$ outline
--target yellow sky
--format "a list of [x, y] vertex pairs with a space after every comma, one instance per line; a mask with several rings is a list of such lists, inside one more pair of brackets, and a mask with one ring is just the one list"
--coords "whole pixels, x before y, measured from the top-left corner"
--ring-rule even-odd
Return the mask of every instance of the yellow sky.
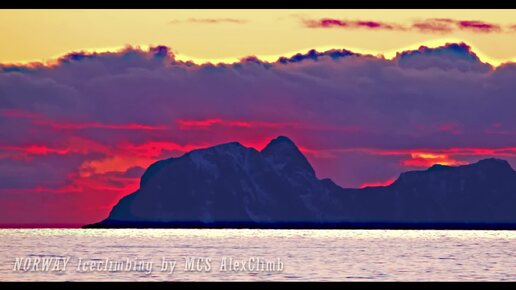
[[[516, 24], [516, 10], [0, 10], [0, 63], [48, 61], [71, 51], [98, 51], [115, 50], [128, 45], [138, 46], [167, 45], [177, 54], [179, 59], [192, 59], [197, 62], [212, 61], [230, 62], [245, 56], [254, 55], [269, 61], [280, 55], [290, 55], [295, 52], [303, 52], [311, 48], [319, 49], [344, 48], [359, 52], [386, 54], [387, 58], [400, 49], [415, 48], [421, 44], [436, 46], [452, 41], [464, 41], [471, 45], [483, 60], [493, 64], [516, 59], [516, 32], [481, 33], [459, 30], [449, 34], [424, 33], [413, 31], [374, 31], [363, 29], [316, 29], [304, 27], [301, 19], [334, 18], [352, 20], [369, 20], [408, 24], [415, 20], [434, 18], [451, 18], [459, 20], [478, 20], [507, 26]], [[207, 23], [190, 19], [235, 19], [242, 22]]]

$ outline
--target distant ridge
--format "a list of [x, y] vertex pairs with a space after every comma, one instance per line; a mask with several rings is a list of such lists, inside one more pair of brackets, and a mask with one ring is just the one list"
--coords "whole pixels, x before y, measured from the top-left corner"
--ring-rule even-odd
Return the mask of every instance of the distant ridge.
[[121, 199], [104, 221], [84, 227], [89, 228], [145, 228], [360, 228], [437, 229], [516, 229], [516, 174], [507, 161], [493, 158], [481, 160], [476, 163], [456, 167], [435, 165], [426, 170], [403, 172], [396, 181], [389, 186], [354, 189], [341, 188], [329, 179], [318, 179], [311, 165], [292, 140], [283, 135], [273, 140], [261, 151], [244, 147], [238, 141], [189, 152], [180, 157], [158, 161], [150, 166], [142, 176], [139, 190]]

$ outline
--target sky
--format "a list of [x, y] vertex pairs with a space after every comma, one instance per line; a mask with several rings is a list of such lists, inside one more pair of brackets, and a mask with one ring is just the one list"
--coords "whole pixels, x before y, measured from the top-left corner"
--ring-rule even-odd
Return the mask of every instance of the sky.
[[330, 178], [343, 187], [359, 187], [390, 184], [403, 171], [424, 169], [434, 164], [457, 166], [492, 157], [503, 158], [516, 167], [516, 63], [516, 10], [131, 10], [0, 10], [0, 37], [4, 40], [0, 48], [0, 226], [82, 225], [103, 219], [120, 198], [136, 190], [144, 169], [157, 160], [179, 156], [191, 150], [234, 141], [259, 150], [279, 134], [289, 136], [307, 157], [320, 178]]

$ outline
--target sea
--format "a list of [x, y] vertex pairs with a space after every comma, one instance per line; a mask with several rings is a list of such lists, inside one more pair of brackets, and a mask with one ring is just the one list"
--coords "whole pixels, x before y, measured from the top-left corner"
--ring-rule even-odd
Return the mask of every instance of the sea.
[[251, 229], [0, 229], [0, 281], [516, 281], [516, 231], [442, 230], [273, 230]]

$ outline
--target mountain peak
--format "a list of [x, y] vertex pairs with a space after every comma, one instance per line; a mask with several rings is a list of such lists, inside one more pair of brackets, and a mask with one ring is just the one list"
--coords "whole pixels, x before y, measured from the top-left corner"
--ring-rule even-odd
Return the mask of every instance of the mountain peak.
[[513, 171], [512, 167], [511, 166], [506, 160], [495, 158], [489, 158], [478, 161], [477, 163], [471, 165], [481, 166], [487, 169], [496, 169], [507, 170]]
[[244, 146], [241, 143], [237, 142], [226, 142], [228, 143], [224, 143], [209, 147], [205, 148], [198, 149], [192, 150], [189, 154], [195, 153], [198, 154], [203, 154], [209, 152], [225, 153], [236, 152], [245, 151], [251, 149]]
[[292, 140], [285, 136], [279, 136], [272, 140], [261, 152], [265, 159], [272, 164], [275, 169], [286, 170], [293, 172], [302, 172], [307, 173], [310, 175], [315, 175], [315, 172], [306, 158], [301, 152]]
[[435, 164], [430, 167], [425, 171], [432, 172], [452, 169], [457, 168], [473, 168], [471, 167], [489, 170], [495, 170], [493, 169], [502, 170], [508, 170], [513, 171], [512, 167], [506, 160], [495, 158], [487, 158], [478, 161], [474, 163], [464, 165], [456, 166], [451, 166], [439, 164]]
[[428, 167], [427, 171], [437, 171], [449, 169], [454, 167], [446, 165], [439, 164], [435, 164], [433, 165], [429, 168]]
[[474, 163], [456, 166], [451, 166], [436, 164], [425, 170], [419, 170], [403, 172], [395, 182], [396, 185], [411, 183], [420, 186], [427, 183], [435, 183], [436, 178], [443, 182], [446, 180], [450, 181], [457, 176], [461, 176], [469, 180], [478, 181], [478, 176], [483, 176], [483, 178], [511, 178], [515, 172], [507, 161], [505, 160], [494, 158], [487, 158]]
[[271, 140], [270, 144], [273, 143], [287, 143], [291, 144], [295, 146], [294, 142], [289, 138], [286, 136], [282, 136], [283, 135], [276, 137], [277, 138]]
[[301, 153], [298, 149], [294, 142], [289, 138], [285, 136], [279, 136], [274, 139], [272, 139], [269, 143], [261, 152], [266, 154], [270, 154], [273, 151], [283, 151], [281, 152], [290, 151], [298, 151], [300, 155]]
[[241, 149], [246, 147], [241, 144], [241, 143], [234, 141], [235, 142], [231, 142], [220, 144], [209, 148], [237, 148]]

